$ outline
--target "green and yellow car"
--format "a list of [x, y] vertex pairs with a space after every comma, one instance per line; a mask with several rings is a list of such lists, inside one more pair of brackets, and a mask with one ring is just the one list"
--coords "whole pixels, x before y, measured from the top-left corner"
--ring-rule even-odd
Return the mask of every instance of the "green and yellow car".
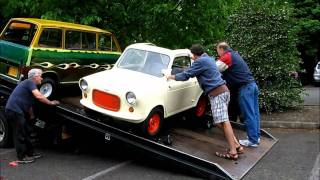
[[103, 70], [110, 69], [120, 56], [121, 50], [117, 40], [112, 33], [101, 29], [89, 26], [64, 22], [31, 18], [13, 18], [7, 24], [1, 33], [0, 38], [0, 80], [16, 84], [23, 78], [27, 77], [27, 72], [32, 68], [41, 68], [43, 71], [43, 81], [39, 89], [45, 96], [50, 98], [56, 95], [58, 87], [65, 85], [77, 84], [79, 79], [84, 76]]

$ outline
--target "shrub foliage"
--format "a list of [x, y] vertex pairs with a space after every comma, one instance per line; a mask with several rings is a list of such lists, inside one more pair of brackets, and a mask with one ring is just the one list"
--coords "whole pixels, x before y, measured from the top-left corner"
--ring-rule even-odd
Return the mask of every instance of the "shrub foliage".
[[291, 107], [302, 101], [300, 95], [302, 89], [300, 83], [289, 75], [290, 73], [298, 70], [299, 61], [298, 54], [296, 47], [296, 36], [294, 31], [292, 31], [294, 23], [292, 17], [292, 10], [288, 3], [279, 3], [260, 1], [242, 0], [238, 9], [230, 16], [226, 39], [234, 49], [238, 50], [247, 62], [256, 79], [260, 89], [260, 108], [268, 112], [285, 109]]
[[197, 0], [151, 0], [147, 1], [135, 0], [94, 0], [90, 1], [76, 0], [63, 1], [57, 0], [0, 0], [0, 26], [4, 27], [5, 23], [12, 17], [30, 17], [59, 20], [90, 25], [111, 30], [119, 40], [122, 48], [134, 42], [150, 42], [160, 46], [171, 48], [187, 48], [194, 43], [201, 43], [208, 48], [210, 55], [214, 52], [212, 45], [225, 37], [225, 30], [228, 25], [226, 38], [232, 46], [240, 51], [247, 61], [261, 89], [260, 102], [261, 107], [267, 111], [281, 110], [291, 106], [300, 101], [299, 95], [301, 88], [298, 82], [288, 76], [289, 72], [297, 70], [298, 64], [295, 33], [293, 32], [291, 15], [292, 11], [289, 5], [279, 0]]

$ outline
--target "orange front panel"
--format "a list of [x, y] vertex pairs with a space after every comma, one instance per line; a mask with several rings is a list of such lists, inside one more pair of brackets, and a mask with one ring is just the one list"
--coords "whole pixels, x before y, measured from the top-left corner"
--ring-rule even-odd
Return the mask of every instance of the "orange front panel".
[[101, 91], [94, 89], [92, 95], [93, 102], [95, 105], [108, 110], [115, 111], [119, 111], [120, 107], [120, 98], [118, 96], [114, 95]]

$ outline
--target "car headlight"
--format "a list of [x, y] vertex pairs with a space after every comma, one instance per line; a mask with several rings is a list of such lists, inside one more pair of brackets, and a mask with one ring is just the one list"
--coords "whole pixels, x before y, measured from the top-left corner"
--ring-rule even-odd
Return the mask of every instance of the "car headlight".
[[136, 97], [134, 93], [132, 92], [127, 92], [126, 95], [126, 101], [131, 105], [135, 105], [136, 103]]
[[88, 84], [86, 80], [82, 79], [79, 81], [79, 85], [82, 91], [84, 91], [88, 88]]

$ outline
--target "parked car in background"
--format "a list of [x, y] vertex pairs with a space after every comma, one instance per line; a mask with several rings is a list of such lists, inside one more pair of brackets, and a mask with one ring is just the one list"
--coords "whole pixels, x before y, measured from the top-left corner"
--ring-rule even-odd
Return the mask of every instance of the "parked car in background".
[[315, 85], [318, 86], [320, 85], [320, 60], [316, 65], [314, 69], [313, 77]]
[[50, 98], [55, 95], [59, 86], [63, 85], [78, 84], [78, 80], [82, 77], [96, 72], [111, 68], [121, 54], [121, 50], [117, 41], [112, 33], [98, 28], [77, 24], [49, 20], [29, 18], [13, 18], [7, 24], [0, 36], [0, 80], [12, 83], [17, 84], [20, 79], [27, 76], [27, 72], [32, 68], [41, 68], [43, 71], [43, 81], [40, 86], [40, 90], [45, 96]]
[[84, 77], [78, 82], [82, 92], [81, 104], [87, 108], [92, 110], [114, 118], [115, 120], [124, 121], [140, 125], [144, 134], [148, 136], [154, 136], [159, 133], [164, 119], [189, 109], [195, 117], [202, 117], [205, 115], [207, 106], [207, 98], [204, 96], [196, 78], [191, 78], [187, 81], [177, 81], [167, 80], [162, 73], [163, 69], [175, 74], [191, 66], [192, 62], [190, 58], [191, 52], [187, 49], [172, 50], [163, 48], [151, 44], [139, 43], [128, 46], [115, 65], [112, 69], [101, 72]]

